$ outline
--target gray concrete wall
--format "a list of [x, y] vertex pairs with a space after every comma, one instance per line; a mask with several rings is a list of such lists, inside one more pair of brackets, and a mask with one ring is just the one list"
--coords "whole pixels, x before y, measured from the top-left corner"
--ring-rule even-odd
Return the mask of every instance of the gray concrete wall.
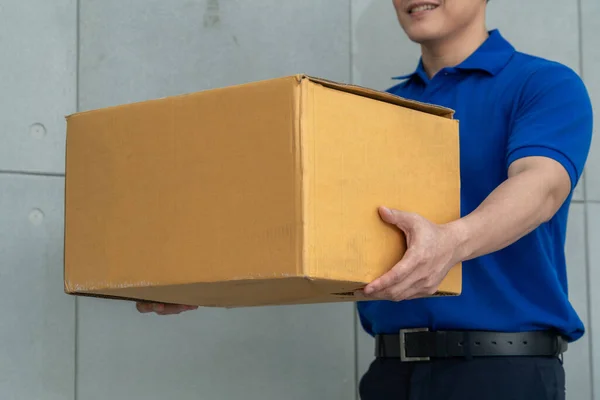
[[[352, 304], [260, 308], [249, 310], [202, 310], [175, 317], [139, 316], [129, 303], [67, 297], [62, 292], [62, 258], [65, 115], [73, 112], [301, 72], [385, 90], [392, 83], [389, 77], [414, 70], [420, 49], [405, 39], [396, 22], [390, 0], [309, 0], [302, 2], [222, 0], [56, 0], [0, 1], [0, 258], [0, 398], [5, 399], [221, 399], [348, 399], [355, 396], [356, 383], [372, 358], [372, 340], [358, 328]], [[497, 27], [520, 49], [564, 62], [582, 74], [596, 104], [600, 104], [600, 46], [596, 38], [600, 28], [600, 2], [596, 0], [505, 0], [490, 3], [489, 27]], [[570, 349], [566, 357], [569, 399], [592, 400], [594, 384], [600, 391], [600, 309], [595, 285], [600, 285], [600, 223], [600, 147], [594, 140], [594, 149], [571, 211], [567, 249], [572, 300], [588, 326], [588, 334]]]

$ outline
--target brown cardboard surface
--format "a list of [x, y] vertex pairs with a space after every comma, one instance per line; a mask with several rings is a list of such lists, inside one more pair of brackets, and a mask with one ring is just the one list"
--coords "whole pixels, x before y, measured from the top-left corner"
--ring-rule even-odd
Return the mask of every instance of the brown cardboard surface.
[[[400, 259], [404, 251], [403, 235], [380, 220], [376, 208], [381, 205], [418, 213], [440, 224], [460, 217], [458, 122], [451, 117], [453, 111], [362, 88], [299, 75], [74, 114], [67, 119], [65, 254], [65, 287], [66, 293], [224, 307], [345, 301], [355, 300], [349, 294], [385, 272]], [[460, 294], [462, 281], [461, 266], [456, 265], [443, 283], [439, 294]]]

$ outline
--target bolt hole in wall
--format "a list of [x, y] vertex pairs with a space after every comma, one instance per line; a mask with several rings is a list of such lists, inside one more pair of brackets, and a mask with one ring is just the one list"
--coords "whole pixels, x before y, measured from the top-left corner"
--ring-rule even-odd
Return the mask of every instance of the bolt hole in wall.
[[44, 219], [44, 214], [42, 210], [36, 208], [32, 210], [31, 210], [28, 217], [32, 225], [37, 226], [41, 225], [43, 223]]
[[46, 134], [46, 129], [44, 125], [40, 123], [36, 123], [30, 126], [30, 135], [35, 139], [42, 139]]

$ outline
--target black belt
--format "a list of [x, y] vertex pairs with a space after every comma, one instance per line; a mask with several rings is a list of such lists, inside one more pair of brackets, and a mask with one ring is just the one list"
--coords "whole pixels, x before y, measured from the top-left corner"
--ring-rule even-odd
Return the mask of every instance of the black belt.
[[560, 356], [567, 350], [568, 344], [564, 338], [556, 333], [545, 331], [514, 333], [475, 331], [430, 331], [426, 329], [406, 329], [397, 334], [376, 336], [376, 357], [399, 358], [403, 361], [425, 361], [437, 358], [509, 356]]

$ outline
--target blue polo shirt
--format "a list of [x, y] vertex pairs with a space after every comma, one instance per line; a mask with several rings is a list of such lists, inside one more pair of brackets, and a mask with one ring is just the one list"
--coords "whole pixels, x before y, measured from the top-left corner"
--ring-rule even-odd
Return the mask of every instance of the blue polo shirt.
[[[592, 133], [592, 110], [589, 96], [579, 76], [564, 65], [518, 52], [495, 29], [481, 47], [457, 67], [443, 69], [430, 80], [420, 64], [414, 73], [399, 78], [400, 83], [388, 90], [394, 95], [453, 108], [460, 125], [461, 211], [463, 216], [475, 210], [494, 189], [506, 180], [509, 165], [517, 159], [530, 156], [548, 157], [560, 163], [570, 175], [572, 189], [577, 184], [587, 159]], [[512, 332], [554, 329], [573, 341], [583, 336], [584, 326], [568, 299], [567, 268], [564, 249], [571, 192], [568, 199], [552, 219], [514, 244], [500, 251], [463, 263], [463, 291], [460, 296], [419, 299], [400, 302], [376, 301], [358, 303], [360, 321], [369, 334], [397, 333], [399, 329], [428, 327], [433, 330], [486, 330]]]

